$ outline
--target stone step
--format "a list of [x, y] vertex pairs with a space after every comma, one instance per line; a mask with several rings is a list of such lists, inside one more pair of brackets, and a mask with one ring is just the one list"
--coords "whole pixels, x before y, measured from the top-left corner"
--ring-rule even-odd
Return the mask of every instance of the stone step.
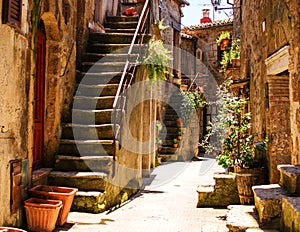
[[258, 216], [255, 210], [255, 206], [249, 205], [231, 205], [229, 206], [228, 207], [229, 211], [227, 215], [227, 221], [226, 225], [230, 232], [243, 232], [250, 228], [252, 228], [259, 229]]
[[82, 157], [74, 156], [68, 156], [56, 155], [55, 158], [55, 165], [54, 167], [55, 171], [69, 171], [88, 172], [92, 171], [95, 172], [99, 172], [110, 173], [112, 170], [113, 161], [113, 157], [111, 156], [80, 156]]
[[100, 213], [105, 211], [106, 210], [106, 206], [105, 197], [106, 196], [105, 191], [78, 191], [75, 196], [73, 202], [71, 210], [74, 211], [90, 213]]
[[268, 229], [254, 228], [249, 228], [245, 230], [247, 231], [245, 232], [279, 232], [279, 230]]
[[278, 169], [280, 173], [280, 179], [279, 184], [289, 192], [292, 196], [296, 196], [300, 197], [300, 165], [278, 165]]
[[197, 193], [198, 191], [198, 202], [197, 207], [227, 207], [228, 205], [239, 204], [239, 198], [234, 174], [216, 173], [215, 172], [213, 177], [215, 184], [213, 185], [202, 185], [198, 186]]
[[280, 231], [297, 232], [299, 232], [300, 230], [300, 198], [298, 197], [284, 197], [282, 200], [282, 217], [281, 222], [282, 220]]
[[63, 123], [62, 126], [62, 133], [61, 138], [64, 139], [70, 139], [68, 140], [74, 139], [74, 132], [77, 140], [91, 140], [95, 139], [106, 140], [112, 140], [114, 137], [114, 130], [118, 130], [119, 128], [119, 124], [118, 126], [117, 124], [115, 129], [113, 124], [90, 125], [85, 125], [68, 123]]
[[99, 53], [101, 54], [112, 53], [116, 54], [117, 53], [123, 54], [128, 52], [130, 45], [131, 44], [113, 44], [95, 43], [88, 43], [86, 51], [89, 53]]
[[115, 145], [113, 140], [70, 140], [62, 139], [57, 150], [56, 154], [70, 156], [106, 156], [113, 155], [115, 151], [117, 145], [116, 144]]
[[114, 113], [115, 113], [113, 109], [97, 110], [87, 110], [77, 109], [75, 108], [81, 106], [79, 105], [73, 105], [72, 114], [72, 122], [76, 124], [82, 124], [87, 125], [98, 124], [96, 125], [105, 124], [110, 124], [114, 119]]
[[163, 146], [161, 152], [159, 153], [163, 155], [166, 154], [173, 154], [178, 150], [180, 145], [179, 144], [178, 148], [170, 147]]
[[132, 21], [131, 23], [131, 21], [127, 22], [126, 21], [124, 22], [106, 22], [105, 24], [105, 28], [116, 29], [134, 29], [136, 28], [138, 23], [136, 21]]
[[130, 62], [135, 62], [137, 58], [137, 56], [136, 54], [132, 54], [128, 56], [128, 54], [116, 54], [112, 53], [106, 54], [88, 53], [84, 53], [82, 57], [82, 62], [126, 62], [126, 61], [128, 57]]
[[113, 107], [113, 103], [115, 99], [115, 96], [103, 96], [99, 97], [83, 96], [75, 96], [74, 98], [74, 102], [76, 102], [76, 105], [81, 107], [79, 108], [82, 109], [91, 110], [96, 109], [100, 110], [103, 109], [112, 109]]
[[93, 85], [82, 84], [78, 85], [76, 89], [77, 89], [76, 96], [83, 96], [88, 97], [88, 96], [92, 97], [103, 96], [112, 96], [114, 97], [116, 95], [119, 84], [97, 84]]
[[[89, 36], [89, 42], [92, 43], [99, 43], [118, 44], [131, 44], [132, 41], [134, 36], [134, 33], [90, 33]], [[147, 43], [151, 37], [151, 36], [147, 34], [142, 34], [144, 35], [138, 35], [137, 39], [136, 37], [136, 42], [141, 38], [143, 38], [143, 43]]]
[[127, 22], [138, 21], [138, 16], [106, 16], [106, 21], [109, 22]]
[[103, 72], [99, 73], [95, 72], [83, 72], [81, 73], [76, 75], [76, 82], [81, 84], [88, 85], [111, 84], [119, 84], [121, 78], [122, 72]]
[[170, 161], [169, 162], [173, 161], [177, 161], [178, 160], [178, 156], [174, 154], [158, 154], [158, 158], [160, 158], [161, 162], [166, 162]]
[[108, 33], [135, 33], [135, 29], [119, 29], [105, 28], [105, 32]]
[[83, 62], [81, 68], [82, 72], [98, 73], [109, 72], [123, 72], [125, 65], [125, 63], [123, 62], [99, 62], [95, 63], [91, 62]]
[[49, 174], [48, 179], [50, 185], [59, 186], [71, 187], [75, 187], [82, 191], [104, 191], [105, 189], [106, 184], [108, 176], [108, 174], [107, 173], [99, 172], [69, 172], [53, 171]]
[[272, 184], [268, 185], [264, 185], [254, 186], [252, 188], [254, 195], [255, 206], [257, 210], [259, 217], [259, 221], [261, 225], [265, 228], [272, 229], [279, 229], [280, 227], [280, 220], [282, 209], [282, 198], [286, 196], [287, 196], [287, 192], [281, 188], [278, 184]]

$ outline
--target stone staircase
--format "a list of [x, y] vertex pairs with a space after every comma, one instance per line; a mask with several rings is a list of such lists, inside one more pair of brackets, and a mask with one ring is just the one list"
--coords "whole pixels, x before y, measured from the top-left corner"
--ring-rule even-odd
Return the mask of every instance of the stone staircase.
[[[112, 107], [125, 63], [128, 56], [126, 50], [118, 51], [117, 50], [130, 45], [138, 20], [137, 16], [114, 16], [106, 18], [105, 33], [90, 32], [86, 52], [83, 56], [81, 66], [76, 78], [77, 84], [77, 91], [74, 96], [74, 100], [72, 112], [72, 117], [64, 118], [62, 122], [62, 133], [60, 143], [56, 153], [54, 170], [50, 174], [48, 178], [50, 185], [64, 186], [69, 187], [77, 187], [79, 190], [74, 199], [72, 209], [78, 211], [97, 213], [101, 212], [107, 209], [106, 200], [109, 194], [107, 191], [108, 180], [112, 177], [113, 171], [113, 156], [118, 154], [119, 146], [118, 141], [114, 142], [114, 129], [119, 129], [118, 125], [114, 128], [112, 121], [113, 107]], [[128, 58], [136, 59], [135, 54]]]
[[[180, 160], [180, 146], [181, 140], [179, 140], [178, 139], [178, 132], [181, 132], [183, 137], [184, 135], [185, 129], [183, 125], [177, 124], [179, 123], [175, 121], [180, 115], [179, 111], [182, 99], [182, 96], [177, 93], [174, 93], [170, 98], [169, 104], [166, 104], [164, 120], [165, 129], [160, 132], [159, 137], [163, 139], [162, 149], [158, 154], [158, 158], [160, 158], [162, 162], [171, 161], [175, 161]], [[174, 139], [178, 140], [178, 147], [176, 148], [173, 147]]]
[[280, 180], [279, 184], [256, 186], [253, 187], [255, 203], [255, 206], [258, 212], [259, 220], [263, 228], [279, 229], [283, 231], [293, 232], [300, 231], [300, 165], [279, 165], [278, 169], [280, 173]]
[[300, 232], [300, 165], [279, 165], [278, 169], [280, 173], [280, 180], [279, 184], [274, 184], [254, 186], [253, 187], [255, 206], [235, 205], [228, 206], [229, 211], [227, 217], [227, 226], [230, 231], [273, 231], [296, 232]]

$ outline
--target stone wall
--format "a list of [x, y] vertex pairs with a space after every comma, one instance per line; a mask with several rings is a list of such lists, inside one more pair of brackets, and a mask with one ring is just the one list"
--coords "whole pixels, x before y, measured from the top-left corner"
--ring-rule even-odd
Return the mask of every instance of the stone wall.
[[[276, 166], [281, 163], [299, 163], [299, 135], [300, 131], [299, 108], [299, 77], [297, 74], [299, 71], [299, 27], [297, 26], [299, 22], [298, 1], [276, 1], [263, 0], [261, 1], [251, 1], [243, 2], [242, 10], [241, 41], [242, 50], [241, 55], [242, 68], [240, 76], [250, 78], [250, 99], [253, 124], [253, 132], [259, 135], [259, 140], [261, 140], [267, 135], [270, 140], [268, 152], [270, 182], [274, 183], [278, 182], [278, 173]], [[279, 49], [284, 49], [286, 53]]]
[[[28, 115], [32, 107], [30, 95], [30, 85], [32, 78], [30, 74], [31, 54], [30, 49], [30, 35], [28, 35], [28, 26], [26, 22], [28, 15], [28, 10], [29, 6], [27, 1], [24, 1], [22, 22], [19, 30], [9, 25], [0, 23], [0, 49], [1, 59], [0, 66], [1, 80], [0, 99], [1, 103], [0, 108], [1, 119], [0, 128], [0, 164], [1, 168], [0, 173], [0, 225], [20, 225], [22, 216], [20, 211], [12, 212], [10, 206], [12, 184], [11, 183], [11, 162], [17, 160], [22, 160], [27, 163], [28, 151], [32, 145], [32, 139], [28, 134], [32, 125], [28, 119]], [[2, 9], [3, 0], [0, 3], [0, 13]]]

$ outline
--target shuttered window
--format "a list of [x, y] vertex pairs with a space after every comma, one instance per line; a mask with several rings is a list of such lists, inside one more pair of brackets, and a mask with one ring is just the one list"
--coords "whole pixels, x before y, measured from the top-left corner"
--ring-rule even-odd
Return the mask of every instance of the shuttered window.
[[19, 28], [20, 28], [21, 24], [22, 8], [22, 0], [3, 0], [3, 4], [2, 21], [3, 23], [7, 23]]

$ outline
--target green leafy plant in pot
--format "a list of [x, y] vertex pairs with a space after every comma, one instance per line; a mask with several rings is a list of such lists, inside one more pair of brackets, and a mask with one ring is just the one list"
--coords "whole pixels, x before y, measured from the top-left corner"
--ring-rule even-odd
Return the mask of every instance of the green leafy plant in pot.
[[[253, 198], [252, 185], [265, 184], [265, 169], [256, 162], [255, 155], [254, 137], [251, 133], [251, 113], [243, 113], [247, 104], [247, 99], [243, 99], [233, 95], [229, 90], [231, 82], [229, 81], [219, 87], [217, 94], [217, 99], [215, 103], [218, 108], [218, 114], [212, 123], [211, 123], [209, 128], [210, 132], [205, 138], [203, 144], [207, 147], [208, 151], [217, 151], [220, 153], [216, 158], [218, 162], [223, 168], [234, 167], [234, 171], [236, 172], [236, 178], [241, 204], [253, 204]], [[215, 143], [209, 140], [213, 138], [218, 141]]]

